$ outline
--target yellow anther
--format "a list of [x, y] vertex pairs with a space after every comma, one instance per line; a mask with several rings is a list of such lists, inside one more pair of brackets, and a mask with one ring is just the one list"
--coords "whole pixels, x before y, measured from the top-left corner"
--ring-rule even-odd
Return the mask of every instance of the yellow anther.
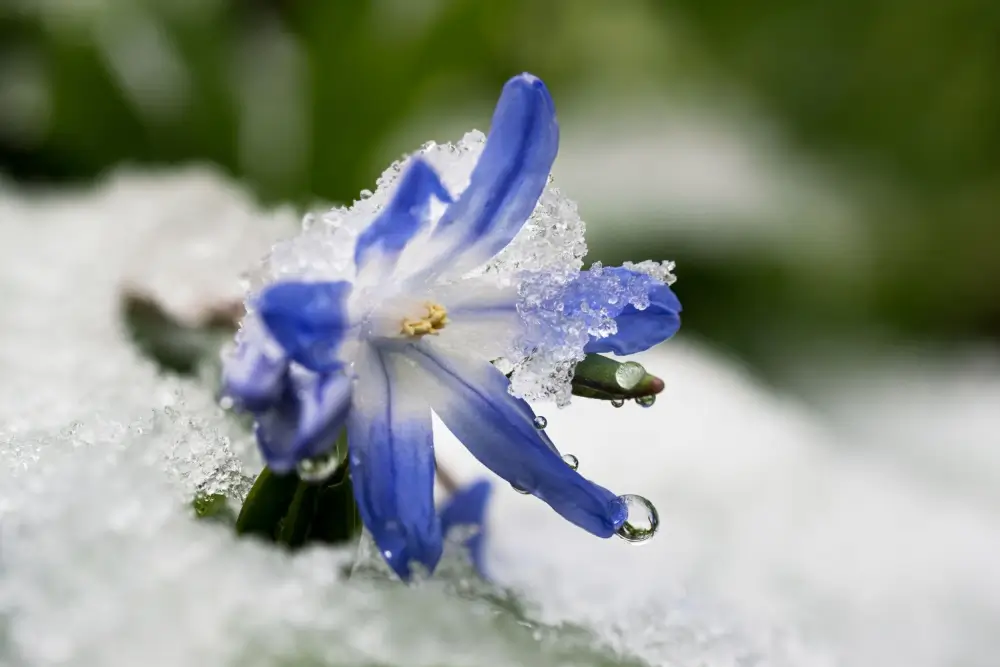
[[425, 304], [426, 315], [420, 319], [404, 318], [401, 325], [401, 332], [405, 335], [411, 337], [420, 337], [426, 335], [436, 335], [448, 324], [447, 311], [442, 305], [430, 302]]

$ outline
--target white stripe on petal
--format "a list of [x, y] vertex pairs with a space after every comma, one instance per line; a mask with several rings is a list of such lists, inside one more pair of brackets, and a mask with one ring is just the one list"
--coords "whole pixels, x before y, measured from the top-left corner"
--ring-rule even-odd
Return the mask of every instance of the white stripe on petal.
[[518, 296], [516, 286], [501, 286], [491, 277], [478, 277], [432, 287], [429, 300], [442, 305], [448, 312], [448, 323], [436, 338], [436, 345], [449, 351], [485, 361], [489, 361], [505, 356], [513, 349], [525, 330], [517, 308]]

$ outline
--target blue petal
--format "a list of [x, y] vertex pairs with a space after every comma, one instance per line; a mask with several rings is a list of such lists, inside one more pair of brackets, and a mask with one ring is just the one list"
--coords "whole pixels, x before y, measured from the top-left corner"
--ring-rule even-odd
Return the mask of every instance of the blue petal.
[[444, 353], [426, 342], [409, 347], [407, 353], [436, 381], [434, 388], [428, 387], [426, 393], [433, 409], [449, 429], [479, 461], [508, 482], [539, 497], [570, 522], [600, 537], [610, 537], [625, 519], [621, 504], [612, 492], [587, 480], [565, 463], [554, 448], [534, 425], [534, 413], [524, 400], [515, 398], [508, 393], [509, 380], [491, 364]]
[[675, 334], [680, 326], [681, 304], [670, 287], [656, 280], [620, 267], [604, 271], [612, 271], [624, 278], [627, 274], [648, 279], [649, 306], [641, 311], [629, 303], [614, 319], [617, 325], [617, 333], [601, 338], [592, 338], [585, 348], [586, 353], [613, 353], [617, 355], [628, 355], [643, 351], [666, 340]]
[[410, 562], [416, 561], [432, 572], [439, 561], [442, 551], [441, 525], [434, 508], [433, 493], [435, 470], [430, 410], [417, 393], [405, 387], [396, 361], [376, 349], [364, 348], [356, 364], [358, 375], [353, 405], [348, 421], [351, 473], [355, 496], [363, 522], [372, 535], [386, 561], [403, 580], [408, 580], [411, 574]]
[[545, 85], [540, 79], [525, 73], [511, 79], [506, 83], [494, 113], [490, 133], [468, 186], [459, 199], [446, 210], [435, 231], [436, 236], [446, 236], [449, 240], [449, 251], [443, 262], [451, 273], [462, 273], [484, 263], [508, 245], [530, 216], [544, 188], [558, 150], [559, 132], [553, 101]]
[[268, 408], [280, 399], [285, 388], [286, 376], [288, 364], [286, 359], [279, 355], [268, 354], [262, 346], [240, 340], [234, 353], [225, 360], [222, 371], [222, 395], [232, 398], [237, 408], [253, 411], [260, 411]]
[[451, 529], [460, 526], [473, 527], [479, 529], [464, 542], [476, 571], [483, 577], [487, 579], [484, 566], [485, 517], [486, 507], [492, 492], [492, 486], [487, 480], [481, 480], [454, 493], [443, 505], [439, 514], [442, 534], [447, 536]]
[[342, 341], [349, 325], [346, 310], [347, 298], [351, 290], [351, 283], [344, 281], [334, 282], [281, 282], [268, 287], [258, 296], [256, 304], [262, 320], [272, 336], [281, 346], [289, 358], [309, 369], [318, 372], [327, 372], [341, 368], [343, 363], [337, 356]]
[[326, 453], [334, 446], [351, 404], [351, 379], [342, 373], [337, 372], [332, 374], [290, 373], [281, 398], [267, 410], [257, 413], [255, 433], [263, 456], [269, 467], [277, 473], [284, 473], [293, 469], [300, 461]]
[[359, 270], [374, 257], [380, 256], [393, 261], [407, 244], [428, 221], [429, 206], [432, 196], [443, 203], [451, 203], [451, 196], [442, 184], [438, 175], [428, 163], [421, 159], [414, 159], [397, 187], [392, 199], [379, 216], [359, 235], [355, 249], [355, 262]]

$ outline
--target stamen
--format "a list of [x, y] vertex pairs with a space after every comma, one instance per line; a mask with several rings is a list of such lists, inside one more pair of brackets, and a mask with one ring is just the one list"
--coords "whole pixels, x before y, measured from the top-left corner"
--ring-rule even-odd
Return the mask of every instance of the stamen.
[[408, 337], [421, 337], [425, 335], [437, 335], [448, 324], [447, 311], [444, 306], [433, 302], [429, 302], [424, 304], [427, 314], [423, 317], [418, 319], [404, 318], [401, 325], [401, 332]]

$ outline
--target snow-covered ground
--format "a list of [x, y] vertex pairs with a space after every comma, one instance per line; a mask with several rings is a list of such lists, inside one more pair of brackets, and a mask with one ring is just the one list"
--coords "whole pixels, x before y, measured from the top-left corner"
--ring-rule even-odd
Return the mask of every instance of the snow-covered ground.
[[[498, 485], [491, 510], [488, 563], [504, 593], [469, 584], [455, 573], [409, 588], [377, 578], [341, 576], [352, 550], [314, 549], [292, 557], [194, 520], [186, 503], [196, 488], [242, 493], [251, 473], [235, 454], [253, 447], [198, 384], [162, 376], [127, 343], [116, 300], [124, 284], [152, 290], [179, 315], [193, 318], [206, 302], [240, 293], [237, 275], [297, 224], [291, 212], [260, 213], [247, 197], [207, 171], [171, 175], [119, 177], [92, 192], [28, 195], [0, 188], [0, 662], [10, 665], [95, 667], [181, 665], [603, 665], [620, 663], [689, 666], [993, 667], [1000, 652], [1000, 444], [999, 377], [986, 366], [929, 368], [917, 380], [907, 365], [844, 386], [822, 418], [794, 399], [766, 391], [730, 360], [682, 336], [639, 360], [668, 383], [652, 409], [579, 402], [564, 410], [542, 408], [556, 444], [579, 457], [581, 471], [620, 493], [642, 493], [658, 506], [662, 526], [656, 538], [640, 546], [595, 539], [567, 525], [540, 502]], [[444, 431], [438, 452], [463, 479], [483, 473]]]

